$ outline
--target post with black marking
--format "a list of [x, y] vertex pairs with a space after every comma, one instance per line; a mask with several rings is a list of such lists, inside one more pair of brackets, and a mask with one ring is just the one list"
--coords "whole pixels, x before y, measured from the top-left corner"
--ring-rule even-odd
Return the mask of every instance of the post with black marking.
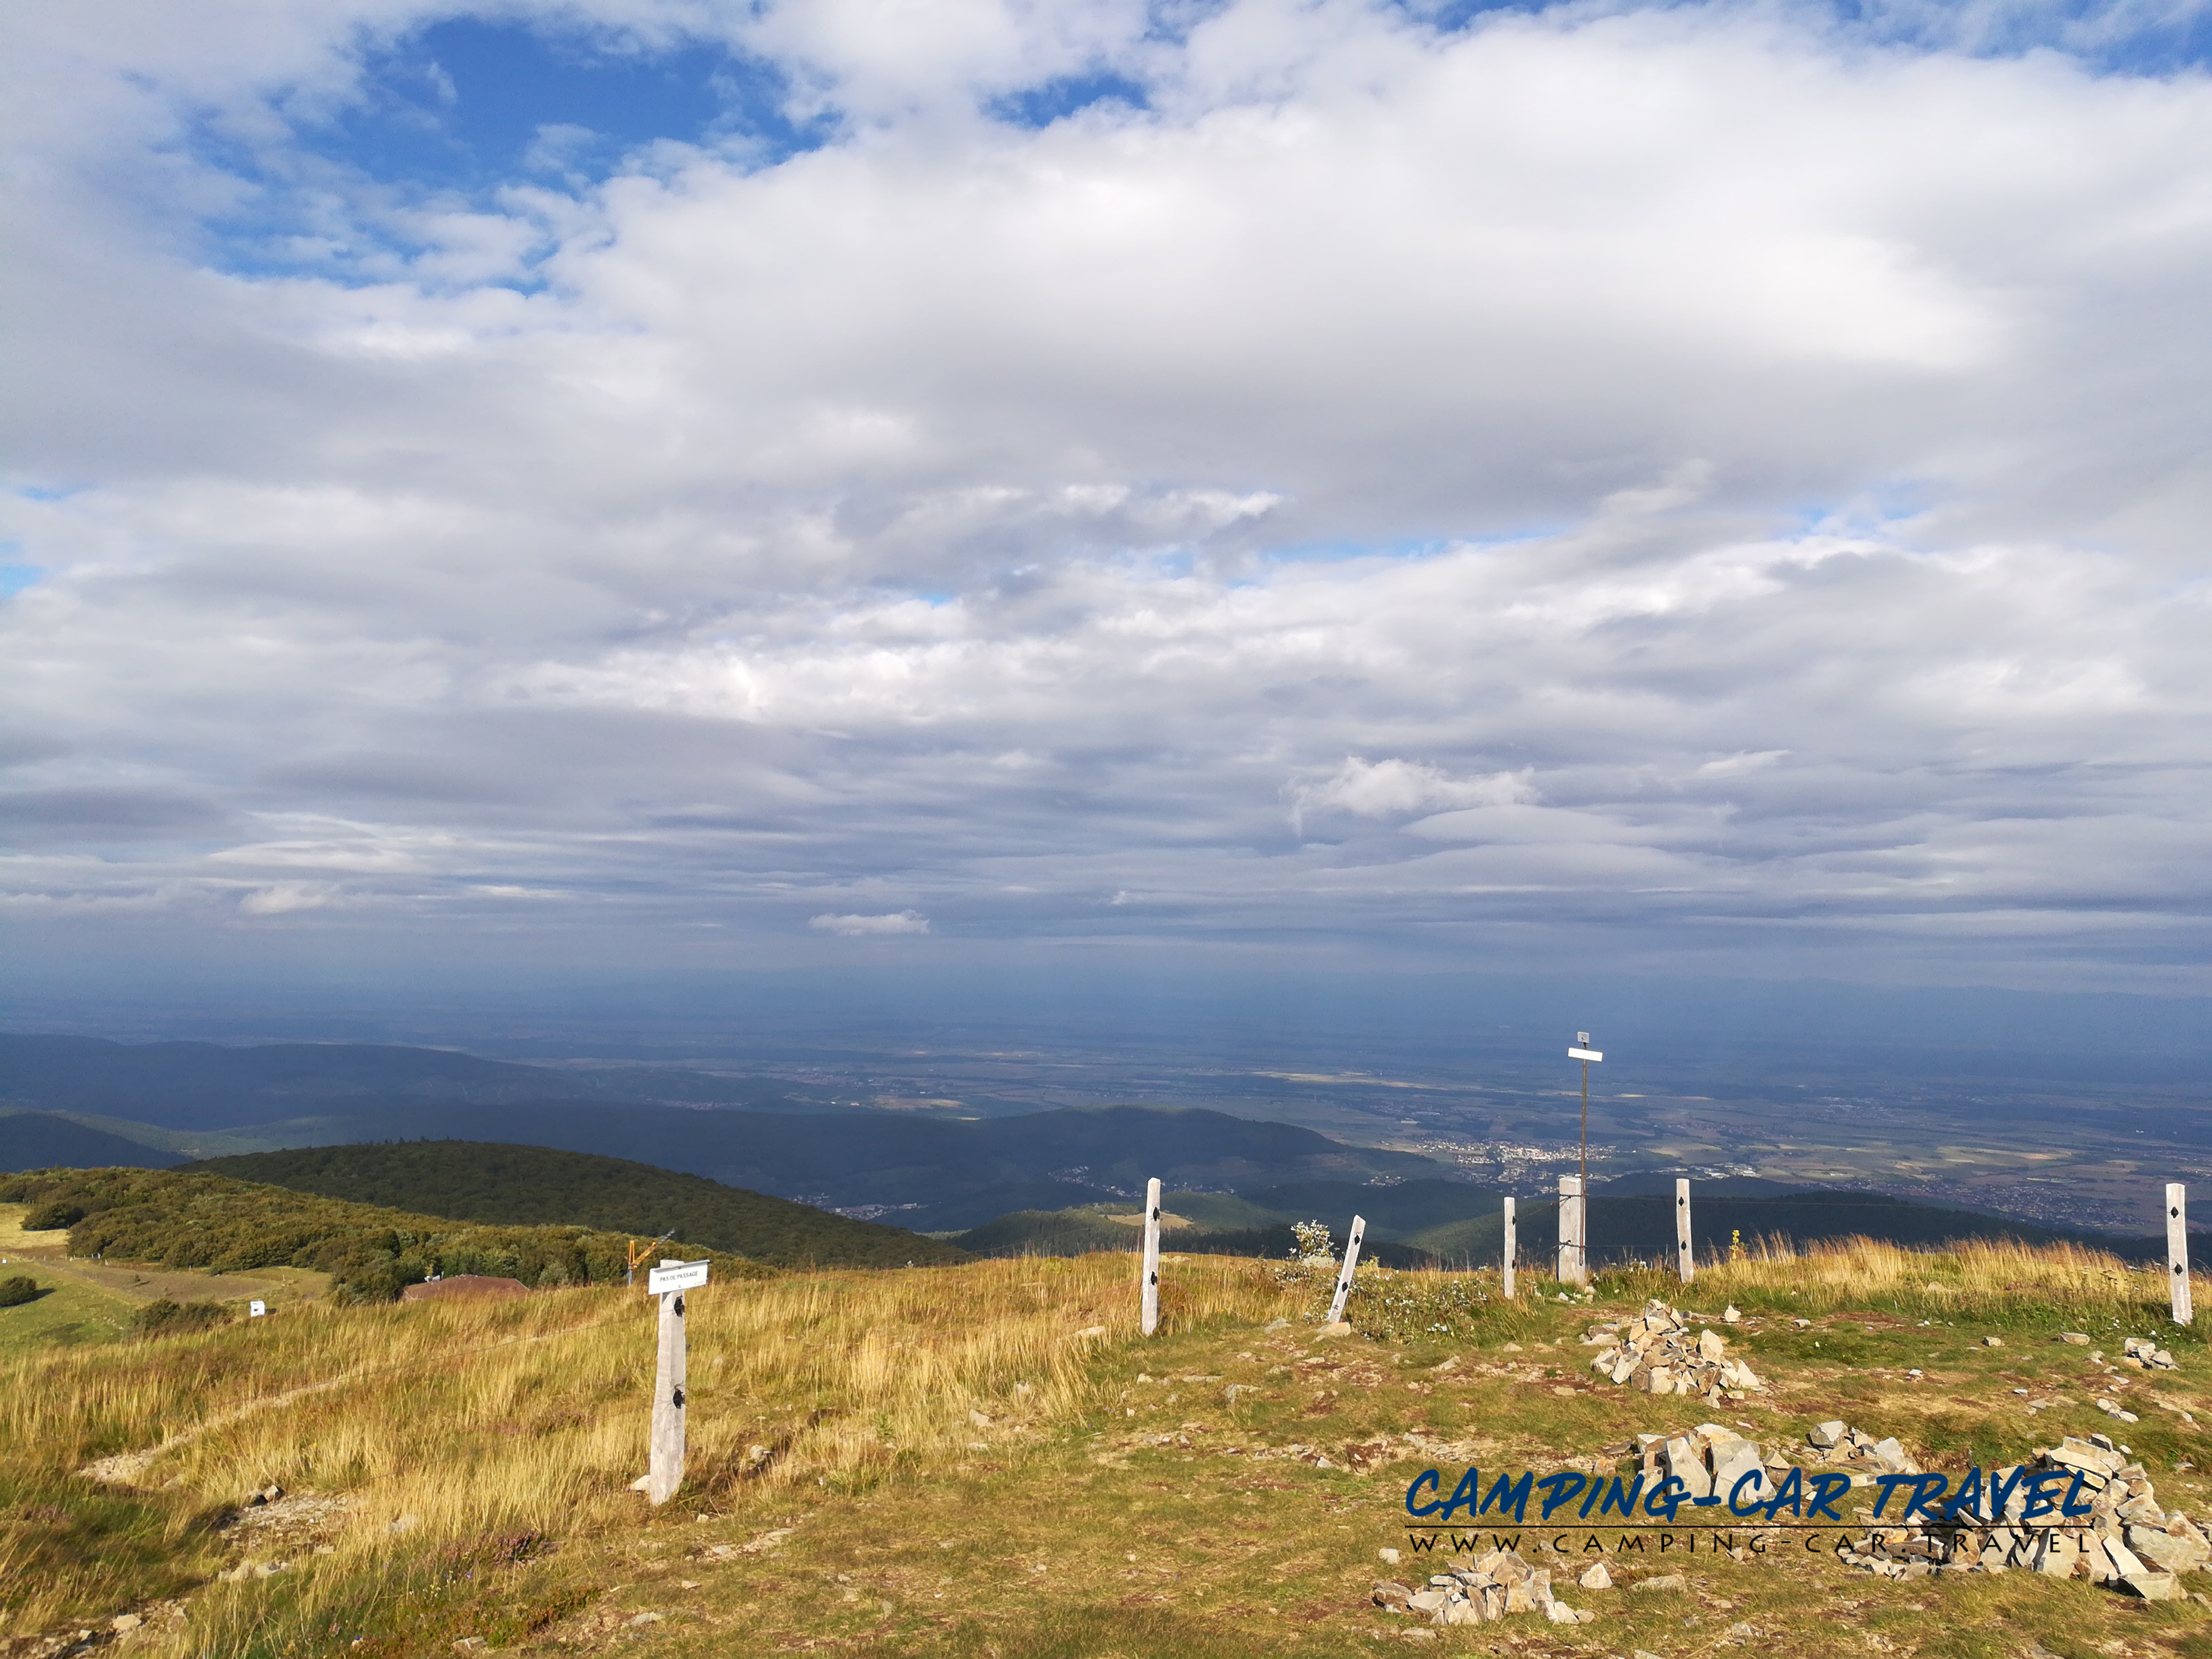
[[650, 1433], [649, 1466], [645, 1487], [649, 1503], [656, 1507], [667, 1502], [682, 1485], [686, 1455], [685, 1394], [687, 1361], [686, 1293], [707, 1284], [709, 1262], [665, 1260], [648, 1275], [648, 1291], [659, 1297], [658, 1355]]
[[1517, 1237], [1515, 1198], [1507, 1195], [1503, 1201], [1502, 1289], [1504, 1298], [1512, 1299], [1516, 1295], [1516, 1269], [1517, 1255]]
[[1694, 1280], [1695, 1267], [1692, 1234], [1692, 1216], [1690, 1200], [1690, 1181], [1686, 1178], [1678, 1178], [1675, 1186], [1675, 1222], [1678, 1267], [1680, 1282], [1687, 1285]]
[[1160, 1249], [1160, 1231], [1162, 1214], [1162, 1191], [1160, 1180], [1153, 1178], [1147, 1182], [1144, 1229], [1140, 1326], [1143, 1335], [1151, 1336], [1158, 1325]]
[[2171, 1282], [2172, 1321], [2185, 1327], [2194, 1322], [2186, 1222], [2186, 1188], [2181, 1183], [2169, 1183], [2166, 1188], [2166, 1201], [2169, 1279]]
[[1561, 1283], [1582, 1285], [1587, 1282], [1586, 1255], [1585, 1204], [1582, 1178], [1571, 1175], [1559, 1177], [1557, 1277]]
[[1342, 1321], [1364, 1237], [1364, 1218], [1356, 1214], [1352, 1220], [1346, 1249], [1328, 1316], [1328, 1323], [1334, 1324]]

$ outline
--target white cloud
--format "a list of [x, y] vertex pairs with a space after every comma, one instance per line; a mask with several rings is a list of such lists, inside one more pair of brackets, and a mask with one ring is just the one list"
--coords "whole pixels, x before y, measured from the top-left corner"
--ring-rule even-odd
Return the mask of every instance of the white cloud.
[[[1171, 40], [1120, 3], [902, 11], [867, 3], [730, 9], [598, 0], [565, 13], [645, 39], [720, 34], [773, 58], [835, 136], [811, 153], [668, 144], [603, 182], [521, 178], [471, 200], [368, 183], [309, 152], [306, 118], [356, 95], [362, 50], [434, 15], [404, 1], [170, 12], [111, 0], [38, 15], [9, 120], [20, 240], [6, 534], [48, 575], [0, 606], [0, 820], [23, 851], [4, 871], [20, 911], [220, 918], [324, 908], [392, 928], [620, 927], [719, 919], [731, 939], [947, 929], [953, 938], [1297, 939], [1342, 948], [1464, 951], [1540, 915], [1667, 948], [1848, 937], [1869, 954], [1951, 930], [1978, 973], [2046, 949], [2051, 973], [2197, 981], [2203, 963], [2208, 463], [2212, 82], [2107, 75], [2054, 52], [1977, 58], [1929, 48], [1936, 14], [1893, 7], [1857, 35], [1797, 10], [1692, 5], [1504, 15], [1448, 34], [1389, 8], [1233, 0]], [[1151, 108], [1105, 104], [1037, 131], [987, 118], [991, 98], [1104, 70], [1142, 83]], [[268, 274], [272, 243], [225, 239], [258, 214], [326, 248], [313, 274]], [[2110, 7], [2045, 31], [2102, 50], [2129, 25]], [[549, 110], [533, 166], [574, 163], [581, 139]], [[1977, 45], [2027, 27], [2033, 8], [1979, 9]], [[255, 161], [228, 173], [195, 144], [196, 122]], [[2186, 942], [2142, 945], [2152, 913]]]
[[819, 915], [809, 919], [810, 928], [844, 937], [857, 937], [925, 933], [931, 931], [928, 919], [913, 910], [877, 915]]

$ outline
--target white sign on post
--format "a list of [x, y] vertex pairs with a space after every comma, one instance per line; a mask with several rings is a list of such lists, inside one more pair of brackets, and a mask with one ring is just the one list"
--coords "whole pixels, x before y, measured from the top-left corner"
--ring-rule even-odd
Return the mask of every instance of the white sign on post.
[[648, 1277], [649, 1293], [659, 1294], [701, 1287], [708, 1284], [709, 1261], [702, 1261], [669, 1264], [650, 1270]]
[[249, 1317], [261, 1317], [266, 1315], [267, 1310], [265, 1301], [259, 1299], [253, 1299], [249, 1302], [248, 1309]]
[[1581, 1047], [1572, 1047], [1567, 1052], [1568, 1057], [1589, 1061], [1601, 1062], [1603, 1059], [1602, 1052]]

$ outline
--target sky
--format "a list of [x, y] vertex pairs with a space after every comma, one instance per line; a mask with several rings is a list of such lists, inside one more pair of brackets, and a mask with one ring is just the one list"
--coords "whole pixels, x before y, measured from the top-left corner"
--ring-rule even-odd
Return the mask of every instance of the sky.
[[0, 489], [0, 916], [14, 987], [483, 979], [636, 970], [957, 975], [1532, 972], [2154, 994], [2201, 1021], [2211, 957], [2212, 523], [2212, 5], [2192, 0], [2056, 3], [1397, 5], [1346, 0], [577, 0], [459, 6], [408, 0], [83, 0], [17, 16], [0, 112], [9, 238]]

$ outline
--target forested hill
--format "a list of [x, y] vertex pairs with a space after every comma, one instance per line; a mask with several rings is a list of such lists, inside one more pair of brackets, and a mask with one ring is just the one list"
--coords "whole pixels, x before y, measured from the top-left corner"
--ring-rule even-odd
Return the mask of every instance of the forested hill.
[[778, 1266], [922, 1267], [969, 1259], [960, 1249], [901, 1228], [856, 1220], [793, 1201], [629, 1160], [536, 1146], [453, 1139], [302, 1148], [207, 1159], [183, 1168], [356, 1202], [464, 1220], [515, 1225], [578, 1225], [653, 1238], [672, 1229], [679, 1238]]

